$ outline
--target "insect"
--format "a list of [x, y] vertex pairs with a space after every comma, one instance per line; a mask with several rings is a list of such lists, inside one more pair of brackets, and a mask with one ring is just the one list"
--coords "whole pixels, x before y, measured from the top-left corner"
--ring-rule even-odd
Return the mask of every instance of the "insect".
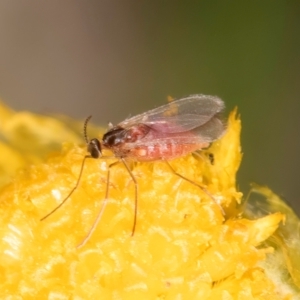
[[[177, 173], [171, 166], [168, 161], [207, 147], [214, 141], [220, 138], [223, 134], [225, 130], [225, 126], [220, 117], [221, 114], [225, 107], [224, 103], [219, 97], [198, 94], [175, 100], [157, 108], [127, 119], [115, 126], [111, 125], [109, 130], [104, 134], [102, 140], [95, 138], [89, 140], [87, 134], [87, 124], [91, 117], [87, 118], [84, 124], [84, 135], [87, 146], [87, 150], [88, 154], [83, 159], [78, 179], [74, 187], [59, 205], [42, 218], [41, 221], [46, 219], [61, 207], [70, 197], [78, 187], [83, 171], [86, 159], [93, 158], [115, 158], [118, 160], [108, 166], [106, 191], [102, 206], [89, 232], [82, 242], [77, 247], [84, 246], [93, 233], [101, 218], [105, 208], [109, 194], [109, 188], [110, 172], [112, 167], [120, 163], [124, 165], [133, 181], [135, 189], [134, 219], [132, 229], [132, 236], [134, 235], [137, 222], [138, 198], [138, 183], [128, 164], [128, 160], [132, 160], [140, 162], [147, 162], [161, 160], [166, 162], [173, 173], [185, 180], [198, 187], [216, 202], [212, 196], [207, 192], [205, 188], [191, 180]], [[109, 157], [102, 155], [102, 149], [109, 149], [114, 155]], [[220, 208], [224, 215], [224, 210]]]

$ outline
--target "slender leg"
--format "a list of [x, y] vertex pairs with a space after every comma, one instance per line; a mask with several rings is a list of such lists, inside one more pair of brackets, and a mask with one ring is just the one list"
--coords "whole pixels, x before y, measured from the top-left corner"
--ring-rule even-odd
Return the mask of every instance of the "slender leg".
[[94, 158], [92, 156], [88, 155], [86, 156], [85, 156], [82, 162], [78, 178], [76, 183], [72, 190], [69, 193], [64, 199], [62, 202], [46, 215], [39, 220], [42, 221], [46, 219], [55, 212], [68, 200], [78, 187], [81, 179], [85, 163], [86, 159], [90, 158]]
[[138, 187], [137, 182], [127, 163], [125, 159], [123, 158], [121, 158], [122, 163], [123, 163], [131, 177], [134, 183], [135, 187], [135, 198], [134, 215], [134, 220], [132, 229], [132, 233], [131, 236], [133, 236], [135, 232], [137, 220], [137, 216], [138, 200]]
[[105, 208], [106, 207], [109, 194], [109, 190], [110, 174], [111, 168], [116, 165], [120, 163], [119, 159], [118, 161], [117, 161], [113, 163], [108, 166], [107, 177], [107, 183], [106, 187], [105, 198], [103, 201], [102, 205], [94, 222], [91, 228], [88, 233], [84, 238], [77, 246], [77, 248], [80, 248], [84, 246], [89, 240], [93, 234], [99, 223], [101, 219], [104, 212]]
[[198, 151], [194, 151], [192, 154], [198, 157], [205, 162], [207, 162], [208, 164], [208, 162], [212, 165], [214, 165], [215, 160], [214, 155], [213, 153], [207, 153], [207, 156], [202, 155], [202, 153]]
[[174, 169], [168, 161], [164, 160], [164, 161], [169, 167], [174, 174], [188, 182], [198, 187], [208, 196], [212, 199], [215, 204], [219, 207], [221, 211], [223, 216], [225, 216], [225, 213], [222, 207], [218, 204], [214, 198], [206, 189], [206, 188], [189, 179], [175, 171]]

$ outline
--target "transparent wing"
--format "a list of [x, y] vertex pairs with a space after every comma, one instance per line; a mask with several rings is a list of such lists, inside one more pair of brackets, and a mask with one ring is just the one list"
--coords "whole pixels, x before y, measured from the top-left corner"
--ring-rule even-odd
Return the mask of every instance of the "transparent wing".
[[152, 129], [149, 132], [145, 137], [133, 143], [125, 143], [123, 146], [124, 148], [129, 149], [134, 148], [140, 146], [148, 147], [149, 146], [161, 145], [170, 143], [183, 145], [184, 144], [209, 144], [214, 141], [218, 139], [222, 136], [225, 131], [225, 127], [223, 123], [220, 119], [216, 117], [212, 117], [208, 122], [189, 131], [184, 132], [168, 133]]
[[225, 106], [223, 101], [219, 98], [215, 96], [200, 95], [193, 95], [173, 101], [167, 104], [128, 119], [117, 125], [125, 129], [137, 124], [141, 123], [146, 125], [157, 131], [168, 133], [176, 133], [188, 131], [200, 126], [206, 123], [216, 115], [222, 112]]

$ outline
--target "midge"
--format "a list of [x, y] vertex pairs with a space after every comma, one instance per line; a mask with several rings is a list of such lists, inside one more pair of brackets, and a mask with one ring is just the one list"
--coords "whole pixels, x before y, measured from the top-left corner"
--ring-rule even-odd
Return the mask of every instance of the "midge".
[[[81, 247], [85, 245], [93, 233], [103, 214], [109, 195], [109, 188], [110, 172], [111, 168], [117, 164], [122, 163], [126, 168], [134, 183], [135, 191], [134, 217], [132, 231], [132, 236], [134, 235], [137, 222], [138, 198], [138, 184], [126, 160], [132, 160], [140, 162], [147, 162], [161, 160], [166, 162], [173, 173], [185, 180], [198, 187], [215, 202], [214, 198], [208, 193], [204, 187], [177, 173], [171, 166], [168, 161], [207, 147], [214, 141], [221, 137], [225, 131], [225, 127], [220, 117], [220, 115], [224, 109], [224, 102], [218, 97], [198, 94], [175, 100], [167, 104], [125, 120], [117, 125], [110, 128], [103, 136], [101, 142], [96, 138], [89, 140], [87, 136], [87, 124], [91, 117], [87, 118], [84, 124], [84, 135], [87, 145], [87, 150], [89, 154], [84, 157], [78, 177], [78, 179], [74, 187], [59, 205], [42, 218], [41, 221], [46, 219], [62, 206], [78, 188], [86, 159], [91, 158], [110, 158], [115, 157], [117, 161], [109, 165], [107, 175], [107, 183], [105, 197], [101, 208], [88, 234], [78, 246]], [[108, 149], [115, 155], [111, 156], [102, 156], [102, 149]], [[224, 214], [222, 207], [220, 206], [221, 211]]]

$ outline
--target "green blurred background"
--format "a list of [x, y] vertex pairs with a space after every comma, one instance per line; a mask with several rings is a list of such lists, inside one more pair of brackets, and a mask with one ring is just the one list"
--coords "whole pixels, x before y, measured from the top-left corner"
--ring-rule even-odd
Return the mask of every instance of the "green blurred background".
[[242, 142], [244, 157], [238, 180], [241, 191], [247, 192], [251, 181], [267, 185], [293, 205], [300, 212], [299, 180], [300, 156], [300, 51], [300, 1], [102, 1], [52, 1], [20, 1], [0, 0], [0, 95], [12, 107], [19, 110], [29, 110], [45, 114], [62, 113], [81, 119], [93, 113], [95, 123], [106, 125], [108, 121], [117, 122], [129, 116], [165, 103], [167, 96], [179, 97], [196, 93], [219, 95], [226, 103], [228, 112], [237, 105], [243, 121]]

